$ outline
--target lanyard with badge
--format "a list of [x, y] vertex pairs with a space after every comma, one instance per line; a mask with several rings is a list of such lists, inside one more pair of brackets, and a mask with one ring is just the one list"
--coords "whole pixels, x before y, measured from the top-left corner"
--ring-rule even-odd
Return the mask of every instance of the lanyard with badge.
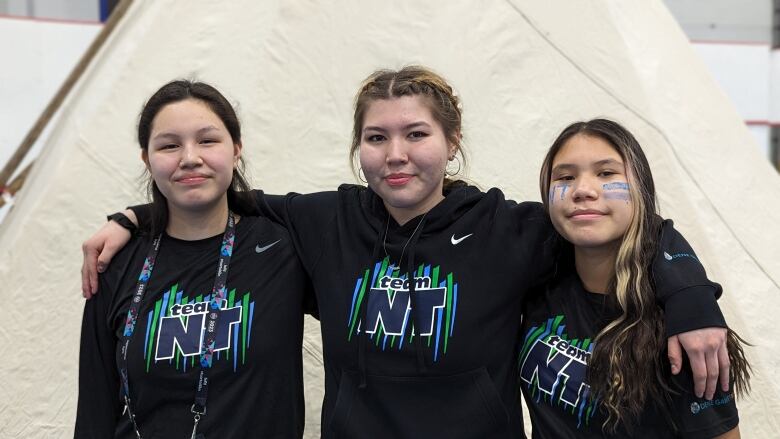
[[[227, 290], [226, 285], [228, 266], [232, 253], [235, 236], [235, 221], [232, 215], [229, 211], [226, 229], [221, 244], [218, 268], [207, 311], [206, 320], [206, 333], [203, 340], [200, 352], [200, 371], [196, 389], [195, 400], [191, 408], [194, 424], [191, 439], [202, 439], [206, 436], [197, 433], [198, 424], [201, 418], [206, 412], [206, 404], [209, 381], [207, 371], [211, 367], [216, 341], [217, 320], [219, 316], [222, 303], [226, 300]], [[136, 433], [137, 438], [142, 439], [130, 399], [127, 360], [129, 344], [133, 334], [141, 302], [144, 296], [148, 282], [151, 276], [159, 249], [162, 234], [154, 239], [148, 255], [145, 260], [128, 312], [125, 327], [121, 341], [121, 357], [120, 376], [125, 409]]]

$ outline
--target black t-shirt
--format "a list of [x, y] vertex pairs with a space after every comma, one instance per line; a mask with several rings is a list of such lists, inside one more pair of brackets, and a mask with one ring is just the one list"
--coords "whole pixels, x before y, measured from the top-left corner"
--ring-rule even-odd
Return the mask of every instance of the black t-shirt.
[[[542, 292], [527, 303], [523, 326], [524, 339], [520, 349], [520, 385], [530, 413], [533, 427], [533, 438], [603, 438], [607, 437], [662, 438], [710, 438], [726, 432], [737, 426], [738, 416], [732, 393], [723, 393], [719, 390], [711, 402], [694, 396], [690, 367], [686, 364], [681, 373], [671, 378], [671, 387], [678, 392], [670, 395], [670, 401], [660, 405], [648, 403], [641, 417], [630, 432], [620, 425], [615, 435], [603, 433], [602, 426], [607, 414], [590, 393], [590, 388], [586, 381], [588, 361], [593, 350], [595, 337], [607, 324], [619, 315], [619, 310], [608, 302], [606, 295], [586, 292], [573, 269], [556, 279]], [[658, 353], [665, 358], [665, 352]]]
[[[228, 300], [219, 317], [214, 359], [209, 374], [210, 384], [206, 413], [197, 430], [208, 438], [288, 438], [302, 436], [304, 417], [301, 353], [304, 301], [309, 294], [307, 280], [285, 229], [261, 217], [243, 217], [236, 226], [236, 238], [227, 278]], [[129, 347], [128, 370], [131, 396], [142, 438], [161, 438], [190, 437], [194, 417], [190, 411], [195, 394], [206, 304], [214, 284], [222, 238], [221, 234], [204, 240], [184, 241], [164, 235]], [[78, 406], [75, 438], [135, 438], [134, 432], [120, 402], [119, 347], [131, 296], [151, 245], [150, 237], [135, 237], [116, 257], [105, 274], [100, 276], [100, 294], [86, 303], [82, 328]]]

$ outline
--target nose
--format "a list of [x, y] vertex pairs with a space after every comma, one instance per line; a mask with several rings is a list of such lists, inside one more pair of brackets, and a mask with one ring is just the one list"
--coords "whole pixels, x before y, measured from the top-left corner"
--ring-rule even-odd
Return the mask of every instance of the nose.
[[572, 188], [572, 197], [574, 201], [591, 200], [598, 198], [598, 181], [589, 177], [582, 177], [577, 179]]
[[181, 158], [179, 164], [180, 167], [185, 168], [189, 168], [198, 166], [202, 164], [202, 160], [198, 151], [197, 145], [190, 142], [186, 142], [183, 146], [181, 150]]
[[408, 162], [408, 158], [406, 146], [404, 141], [400, 139], [394, 138], [388, 142], [386, 154], [386, 163], [389, 165], [404, 164]]

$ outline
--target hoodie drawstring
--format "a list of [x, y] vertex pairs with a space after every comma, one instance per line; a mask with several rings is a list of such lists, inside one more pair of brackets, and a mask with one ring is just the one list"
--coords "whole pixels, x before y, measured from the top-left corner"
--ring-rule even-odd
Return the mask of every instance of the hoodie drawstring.
[[[367, 385], [366, 359], [365, 361], [367, 345], [367, 336], [365, 332], [365, 327], [367, 319], [367, 304], [370, 294], [371, 284], [366, 289], [368, 293], [359, 305], [360, 317], [359, 331], [360, 331], [358, 338], [359, 347], [358, 356], [358, 367], [360, 375], [359, 389], [365, 389]], [[383, 237], [379, 237], [376, 241], [372, 252], [371, 261], [376, 261], [379, 257], [380, 246], [383, 241]]]
[[[407, 278], [409, 282], [410, 306], [410, 330], [412, 331], [416, 328], [418, 332], [414, 337], [418, 368], [419, 372], [427, 372], [427, 367], [425, 361], [423, 348], [419, 331], [416, 327], [416, 314], [418, 300], [415, 293], [414, 270], [415, 249], [417, 241], [423, 230], [426, 215], [423, 216], [410, 237], [408, 242], [409, 252], [407, 259]], [[368, 293], [359, 305], [360, 319], [360, 326], [358, 360], [358, 366], [360, 377], [359, 389], [365, 389], [367, 386], [367, 372], [366, 357], [367, 341], [368, 337], [365, 331], [365, 326], [367, 321], [368, 305], [368, 300], [370, 296], [370, 289], [372, 286], [367, 287]], [[387, 230], [384, 236], [380, 236], [375, 243], [372, 253], [372, 261], [378, 260], [380, 248], [386, 241]], [[398, 260], [399, 270], [403, 261]], [[401, 257], [403, 259], [403, 251]], [[405, 336], [405, 330], [403, 336]]]
[[[417, 320], [416, 315], [418, 308], [418, 300], [417, 296], [414, 276], [415, 270], [415, 265], [414, 261], [416, 244], [417, 240], [421, 233], [412, 236], [411, 239], [409, 254], [407, 261], [407, 279], [409, 279], [410, 309], [410, 320], [412, 331], [416, 330], [415, 343], [416, 353], [417, 357], [418, 371], [425, 374], [427, 367], [425, 363], [424, 354], [421, 338], [420, 329], [416, 325]], [[424, 217], [421, 221], [425, 221]]]

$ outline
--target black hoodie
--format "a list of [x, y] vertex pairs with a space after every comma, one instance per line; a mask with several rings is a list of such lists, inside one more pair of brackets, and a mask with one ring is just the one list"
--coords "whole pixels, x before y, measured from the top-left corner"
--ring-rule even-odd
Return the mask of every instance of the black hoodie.
[[[551, 276], [555, 251], [552, 226], [540, 203], [516, 203], [506, 200], [500, 190], [494, 188], [485, 193], [460, 183], [445, 191], [445, 199], [426, 214], [400, 226], [389, 216], [381, 200], [371, 189], [343, 184], [338, 191], [303, 195], [291, 194], [282, 199], [257, 193], [259, 202], [269, 213], [277, 212], [288, 227], [297, 250], [311, 278], [318, 301], [322, 332], [325, 375], [325, 396], [322, 415], [322, 438], [398, 438], [423, 437], [474, 438], [524, 437], [517, 387], [517, 365], [522, 305], [528, 291]], [[685, 314], [703, 302], [714, 303], [713, 289], [684, 290], [672, 281], [658, 288], [660, 302], [674, 302], [682, 321], [668, 323], [671, 333], [682, 327], [722, 326], [722, 318], [716, 305], [692, 324]], [[404, 281], [413, 270], [415, 282]]]

